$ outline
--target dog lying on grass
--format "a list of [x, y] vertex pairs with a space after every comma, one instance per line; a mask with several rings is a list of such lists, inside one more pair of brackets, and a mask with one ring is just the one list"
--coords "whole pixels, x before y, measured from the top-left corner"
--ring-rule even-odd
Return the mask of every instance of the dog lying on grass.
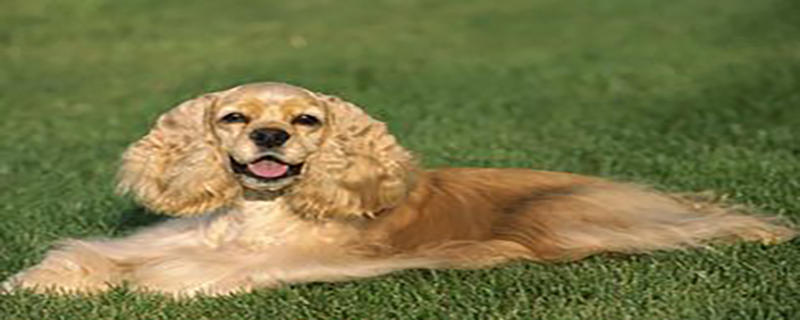
[[476, 168], [425, 170], [418, 168], [412, 155], [387, 131], [386, 125], [371, 118], [362, 109], [338, 98], [280, 83], [255, 83], [205, 95], [183, 103], [159, 118], [151, 132], [126, 150], [119, 176], [119, 190], [132, 194], [143, 207], [180, 217], [120, 239], [69, 240], [48, 254], [41, 263], [10, 278], [3, 286], [8, 290], [22, 288], [51, 293], [95, 293], [126, 282], [132, 289], [178, 296], [227, 294], [297, 282], [332, 281], [374, 276], [408, 268], [473, 268], [490, 266], [513, 260], [529, 260], [539, 262], [575, 260], [601, 252], [639, 253], [700, 246], [719, 241], [743, 240], [776, 243], [794, 237], [793, 227], [775, 222], [774, 218], [746, 214], [715, 203], [652, 191], [646, 188], [567, 173], [511, 169]]

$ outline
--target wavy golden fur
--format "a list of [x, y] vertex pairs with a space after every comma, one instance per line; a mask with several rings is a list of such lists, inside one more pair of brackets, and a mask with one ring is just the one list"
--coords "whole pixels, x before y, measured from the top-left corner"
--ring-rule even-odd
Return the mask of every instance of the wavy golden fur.
[[296, 282], [340, 280], [377, 275], [408, 268], [464, 268], [485, 267], [512, 260], [568, 261], [603, 252], [643, 253], [658, 250], [703, 246], [713, 241], [750, 240], [774, 243], [792, 238], [796, 234], [791, 225], [776, 223], [775, 218], [745, 214], [734, 208], [691, 197], [662, 194], [643, 187], [566, 173], [511, 169], [449, 169], [430, 171], [418, 169], [411, 154], [397, 143], [384, 124], [373, 119], [357, 107], [338, 98], [279, 83], [250, 84], [188, 100], [159, 118], [151, 132], [126, 150], [119, 176], [120, 191], [132, 194], [139, 203], [152, 210], [180, 217], [120, 239], [70, 240], [48, 254], [41, 263], [12, 277], [4, 285], [5, 289], [23, 288], [51, 292], [98, 292], [126, 282], [135, 289], [186, 297], [198, 294], [225, 294]]

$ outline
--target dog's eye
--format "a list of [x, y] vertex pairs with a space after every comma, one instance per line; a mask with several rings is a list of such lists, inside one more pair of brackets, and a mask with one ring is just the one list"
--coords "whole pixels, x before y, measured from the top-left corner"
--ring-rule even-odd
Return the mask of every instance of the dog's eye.
[[306, 114], [302, 114], [292, 119], [292, 124], [295, 124], [309, 126], [315, 126], [320, 124], [321, 122], [317, 117], [310, 115]]
[[220, 120], [220, 122], [227, 123], [244, 123], [248, 122], [249, 119], [243, 114], [238, 112], [234, 112], [223, 116]]

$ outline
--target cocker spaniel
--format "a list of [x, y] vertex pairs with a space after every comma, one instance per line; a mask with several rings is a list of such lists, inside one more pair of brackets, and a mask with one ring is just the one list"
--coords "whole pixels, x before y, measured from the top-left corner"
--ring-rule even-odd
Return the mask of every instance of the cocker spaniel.
[[751, 240], [773, 243], [793, 238], [794, 227], [776, 222], [774, 218], [743, 214], [740, 210], [689, 197], [659, 193], [642, 187], [567, 173], [511, 169], [472, 168], [429, 170], [418, 169], [413, 157], [387, 130], [386, 125], [371, 118], [363, 110], [341, 99], [281, 83], [256, 83], [202, 96], [183, 103], [159, 118], [151, 132], [126, 150], [119, 175], [119, 190], [130, 194], [147, 209], [181, 217], [119, 239], [69, 240], [47, 254], [42, 263], [17, 274], [3, 284], [6, 289], [26, 288], [41, 292], [99, 292], [127, 282], [132, 289], [185, 297], [198, 294], [219, 295], [300, 282], [341, 280], [373, 276], [409, 268], [467, 268], [486, 267], [516, 259], [540, 262], [573, 260], [603, 252], [642, 253], [657, 250], [702, 246], [714, 241]]

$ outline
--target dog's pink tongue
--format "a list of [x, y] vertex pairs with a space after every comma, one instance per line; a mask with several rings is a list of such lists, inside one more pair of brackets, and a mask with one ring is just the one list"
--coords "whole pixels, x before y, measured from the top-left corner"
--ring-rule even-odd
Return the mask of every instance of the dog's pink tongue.
[[256, 175], [260, 177], [267, 178], [275, 178], [285, 175], [288, 169], [288, 166], [277, 162], [265, 159], [252, 163], [248, 164], [249, 171]]

